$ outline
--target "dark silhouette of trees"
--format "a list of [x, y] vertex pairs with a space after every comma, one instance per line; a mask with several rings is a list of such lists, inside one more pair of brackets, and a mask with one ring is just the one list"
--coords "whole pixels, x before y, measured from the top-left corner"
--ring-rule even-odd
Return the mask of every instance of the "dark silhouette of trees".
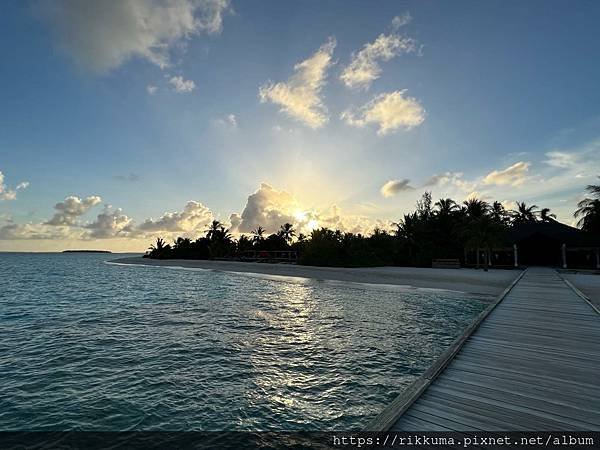
[[278, 230], [278, 235], [280, 235], [289, 245], [292, 241], [295, 235], [295, 231], [292, 224], [290, 223], [285, 223], [285, 224], [281, 226], [279, 232]]
[[556, 219], [556, 215], [552, 213], [550, 213], [550, 208], [542, 208], [540, 211], [540, 220], [543, 222], [550, 222], [555, 220]]
[[520, 224], [529, 222], [533, 222], [537, 221], [537, 217], [540, 212], [536, 209], [538, 205], [527, 206], [525, 202], [517, 202], [517, 210], [512, 211], [513, 219], [513, 224]]
[[574, 217], [578, 219], [577, 226], [584, 230], [589, 232], [600, 233], [600, 185], [587, 185], [586, 190], [591, 196], [580, 201], [577, 206], [577, 209], [574, 214]]
[[[242, 259], [264, 255], [268, 257], [278, 252], [296, 253], [300, 264], [327, 266], [367, 266], [390, 265], [430, 266], [433, 258], [465, 258], [467, 253], [475, 253], [477, 265], [486, 268], [492, 256], [492, 250], [508, 246], [507, 237], [512, 227], [535, 222], [552, 222], [557, 218], [549, 209], [518, 202], [515, 211], [507, 211], [500, 202], [489, 203], [481, 199], [471, 198], [460, 204], [449, 198], [442, 198], [434, 203], [430, 192], [425, 192], [415, 206], [415, 210], [406, 214], [388, 230], [377, 228], [368, 236], [323, 228], [313, 230], [308, 237], [302, 233], [297, 234], [293, 224], [285, 223], [274, 233], [266, 236], [266, 230], [260, 225], [248, 235], [240, 235], [236, 241], [228, 229], [217, 220], [212, 222], [203, 237], [193, 240], [187, 237], [179, 237], [170, 245], [160, 238], [149, 248], [146, 257], [163, 259], [172, 258], [201, 259], [219, 258]], [[590, 185], [586, 189], [590, 196], [579, 203], [574, 215], [579, 219], [578, 226], [585, 231], [600, 233], [600, 185]]]
[[265, 231], [263, 227], [259, 225], [256, 229], [251, 232], [252, 236], [252, 242], [255, 249], [260, 249], [264, 240], [264, 235]]

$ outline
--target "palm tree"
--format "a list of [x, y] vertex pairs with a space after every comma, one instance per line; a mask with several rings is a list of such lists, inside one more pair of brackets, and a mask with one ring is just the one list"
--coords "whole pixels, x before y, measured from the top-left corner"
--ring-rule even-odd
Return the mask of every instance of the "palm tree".
[[444, 199], [440, 199], [436, 202], [434, 206], [438, 208], [438, 214], [444, 216], [448, 216], [459, 209], [459, 208], [455, 201], [449, 198]]
[[578, 207], [574, 214], [574, 217], [579, 219], [576, 225], [585, 231], [600, 233], [600, 185], [588, 185], [585, 190], [590, 194], [592, 198], [585, 198], [578, 203]]
[[150, 250], [149, 255], [150, 258], [162, 258], [166, 256], [171, 249], [170, 245], [165, 243], [165, 242], [162, 238], [158, 237], [155, 244], [151, 245], [149, 249]]
[[217, 232], [220, 228], [223, 228], [223, 225], [217, 220], [213, 220], [210, 225], [208, 229], [206, 231], [206, 236], [208, 239], [212, 239], [213, 234]]
[[480, 249], [484, 249], [484, 270], [487, 271], [491, 256], [491, 250], [501, 242], [501, 237], [503, 229], [502, 224], [498, 223], [490, 216], [483, 216], [469, 224], [469, 237], [466, 243], [467, 248], [471, 248], [477, 250], [477, 267], [479, 267], [479, 257]]
[[499, 201], [494, 201], [491, 207], [490, 212], [491, 216], [497, 223], [506, 224], [509, 219], [508, 215], [503, 205]]
[[396, 223], [391, 224], [396, 227], [395, 233], [397, 237], [403, 240], [407, 244], [409, 256], [411, 259], [413, 255], [413, 250], [418, 244], [419, 223], [420, 219], [417, 211], [409, 214], [404, 215], [403, 219]]
[[555, 220], [556, 219], [556, 215], [552, 213], [550, 213], [550, 208], [542, 208], [540, 212], [540, 220], [543, 222], [551, 222]]
[[463, 202], [463, 211], [469, 219], [478, 219], [487, 215], [489, 211], [490, 207], [488, 203], [482, 200], [476, 198], [472, 198]]
[[540, 212], [536, 210], [537, 205], [527, 206], [525, 202], [517, 202], [517, 210], [512, 211], [513, 223], [519, 224], [537, 221], [537, 216]]
[[281, 226], [278, 235], [282, 237], [287, 243], [291, 243], [292, 240], [295, 235], [295, 230], [293, 229], [293, 225], [290, 223], [285, 223], [285, 224]]
[[211, 231], [211, 235], [210, 239], [212, 242], [216, 242], [222, 244], [226, 244], [230, 242], [232, 238], [232, 237], [228, 228], [227, 230], [224, 226], [220, 226], [217, 230]]
[[262, 226], [258, 226], [256, 229], [251, 232], [252, 236], [253, 234], [252, 241], [254, 244], [258, 244], [264, 240], [264, 236], [265, 230]]
[[165, 247], [165, 241], [160, 237], [158, 237], [155, 244], [153, 244], [148, 248], [152, 251], [156, 251], [158, 253], [160, 253]]

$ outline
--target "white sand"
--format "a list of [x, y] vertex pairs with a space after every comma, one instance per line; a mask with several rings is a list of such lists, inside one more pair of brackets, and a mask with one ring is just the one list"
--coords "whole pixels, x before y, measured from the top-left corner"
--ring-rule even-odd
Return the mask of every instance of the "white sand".
[[572, 283], [576, 287], [586, 295], [596, 307], [600, 308], [600, 274], [578, 273], [573, 274], [571, 273], [562, 273], [561, 275]]
[[309, 278], [321, 280], [334, 280], [338, 281], [376, 284], [403, 285], [423, 288], [446, 289], [471, 293], [494, 295], [498, 295], [517, 277], [520, 272], [515, 270], [492, 269], [487, 272], [473, 269], [443, 269], [400, 267], [352, 268], [336, 268], [281, 264], [259, 263], [227, 261], [192, 260], [158, 260], [139, 257], [129, 257], [109, 261], [114, 263], [129, 264], [138, 264], [156, 266], [171, 266], [226, 271]]

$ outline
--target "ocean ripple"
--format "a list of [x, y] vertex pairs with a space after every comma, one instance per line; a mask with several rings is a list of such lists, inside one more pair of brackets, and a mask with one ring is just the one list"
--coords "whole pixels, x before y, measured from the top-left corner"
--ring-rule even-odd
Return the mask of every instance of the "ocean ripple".
[[287, 430], [360, 429], [432, 363], [485, 305], [480, 300], [455, 292], [384, 288], [313, 281], [281, 280], [209, 271], [191, 271], [109, 265], [104, 263], [111, 255], [93, 254], [0, 254], [0, 430]]

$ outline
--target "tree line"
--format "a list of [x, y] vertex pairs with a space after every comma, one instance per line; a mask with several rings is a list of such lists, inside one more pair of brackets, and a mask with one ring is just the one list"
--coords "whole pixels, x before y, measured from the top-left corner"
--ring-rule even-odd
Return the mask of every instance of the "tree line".
[[[369, 235], [345, 232], [323, 228], [312, 230], [309, 236], [298, 232], [291, 223], [284, 223], [277, 232], [268, 235], [260, 225], [248, 235], [243, 234], [235, 240], [229, 230], [217, 220], [213, 221], [203, 236], [194, 240], [180, 236], [170, 245], [160, 238], [149, 248], [146, 257], [162, 259], [188, 259], [241, 258], [250, 252], [295, 251], [298, 256], [298, 263], [308, 265], [353, 267], [360, 266], [399, 265], [404, 266], [429, 266], [433, 258], [462, 258], [466, 249], [481, 249], [488, 250], [506, 245], [505, 237], [512, 227], [525, 223], [554, 221], [557, 217], [547, 208], [538, 209], [537, 205], [528, 205], [524, 202], [517, 202], [515, 210], [507, 210], [498, 200], [491, 203], [475, 198], [459, 203], [449, 198], [443, 198], [433, 203], [431, 192], [425, 192], [413, 211], [405, 215], [388, 230], [377, 228]], [[600, 234], [600, 185], [588, 185], [586, 190], [590, 196], [578, 203], [574, 216], [578, 221], [577, 225], [584, 231]]]

